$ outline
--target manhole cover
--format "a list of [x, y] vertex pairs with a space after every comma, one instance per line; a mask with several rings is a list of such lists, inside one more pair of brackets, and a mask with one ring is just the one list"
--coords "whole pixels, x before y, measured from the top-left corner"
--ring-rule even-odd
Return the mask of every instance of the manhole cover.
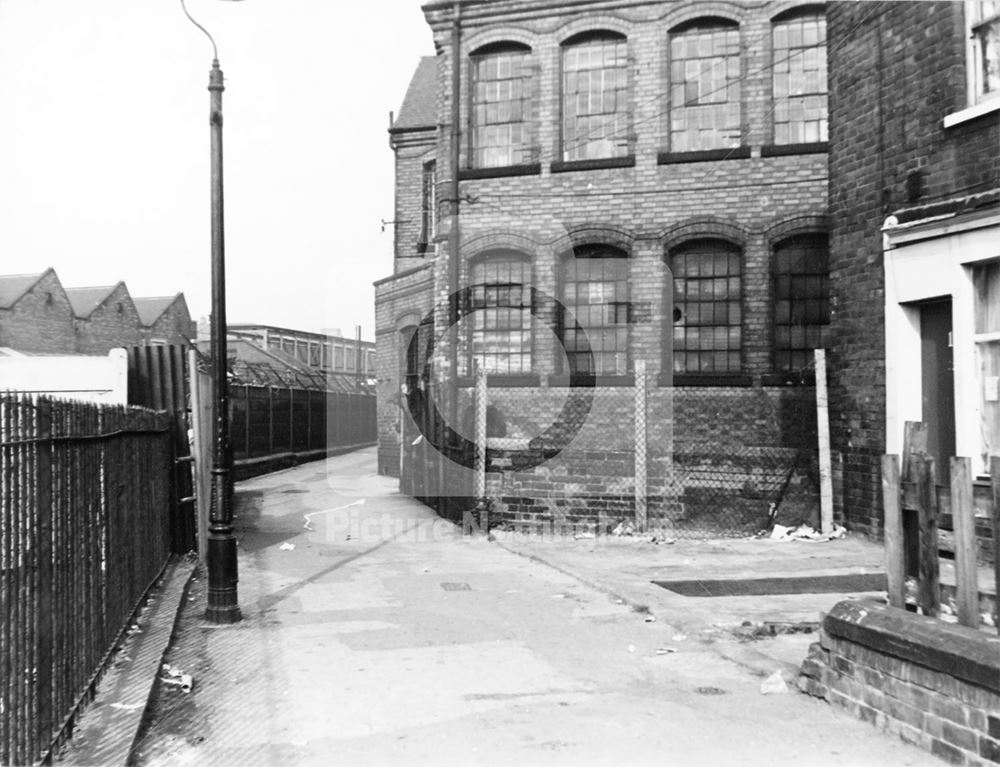
[[887, 587], [887, 577], [885, 573], [875, 573], [857, 574], [848, 574], [740, 579], [653, 581], [656, 585], [684, 596], [701, 597], [713, 597], [788, 594], [849, 593], [886, 591]]
[[471, 591], [471, 586], [467, 583], [454, 583], [444, 582], [446, 583], [441, 583], [441, 587], [446, 591]]
[[727, 691], [717, 687], [707, 686], [696, 687], [695, 692], [701, 695], [722, 695], [727, 693]]

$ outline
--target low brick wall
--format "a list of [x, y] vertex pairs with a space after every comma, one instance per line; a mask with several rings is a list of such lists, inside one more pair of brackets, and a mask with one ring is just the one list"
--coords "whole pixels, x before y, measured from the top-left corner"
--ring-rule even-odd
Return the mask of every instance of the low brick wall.
[[823, 698], [860, 719], [929, 751], [954, 765], [987, 765], [1000, 763], [1000, 638], [987, 633], [875, 603], [846, 601], [838, 603], [824, 619], [819, 642], [812, 645], [798, 684], [802, 691]]

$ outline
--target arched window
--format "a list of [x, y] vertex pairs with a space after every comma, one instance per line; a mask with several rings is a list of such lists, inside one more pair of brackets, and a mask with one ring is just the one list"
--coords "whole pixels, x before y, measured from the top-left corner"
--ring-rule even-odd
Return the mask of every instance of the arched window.
[[491, 254], [471, 265], [472, 288], [469, 311], [473, 315], [468, 319], [470, 348], [466, 373], [471, 375], [473, 359], [488, 373], [501, 374], [522, 374], [531, 372], [531, 263], [526, 256], [515, 252]]
[[[606, 246], [593, 245], [576, 248], [573, 255], [566, 257], [562, 264], [560, 300], [571, 311], [577, 320], [580, 330], [570, 327], [564, 318], [560, 325], [561, 338], [568, 358], [570, 375], [624, 375], [628, 370], [628, 261], [625, 253], [618, 249]], [[587, 344], [579, 336], [580, 331], [585, 334], [592, 354], [586, 352]]]
[[741, 368], [742, 308], [741, 252], [738, 247], [724, 240], [707, 239], [683, 244], [671, 253], [674, 298], [673, 335], [674, 344], [673, 369], [675, 373], [724, 373], [739, 372]]
[[574, 37], [562, 46], [562, 148], [564, 161], [610, 158], [629, 155], [627, 39], [623, 36], [609, 31]]
[[821, 10], [783, 18], [773, 23], [773, 75], [774, 144], [780, 144], [827, 142], [827, 88], [826, 21]]
[[812, 362], [814, 349], [826, 347], [830, 315], [829, 300], [829, 256], [827, 235], [822, 234], [796, 235], [779, 243], [774, 250], [774, 368], [784, 372], [802, 370]]
[[686, 25], [670, 34], [670, 124], [671, 152], [679, 152], [736, 147], [741, 143], [740, 88], [740, 35], [738, 26], [729, 21], [710, 19]]
[[521, 164], [529, 162], [532, 88], [529, 47], [514, 43], [504, 43], [480, 49], [471, 56], [472, 90], [471, 131], [474, 168], [502, 167]]
[[400, 333], [402, 345], [403, 368], [404, 380], [419, 376], [422, 365], [422, 351], [420, 344], [419, 326], [409, 325], [401, 329]]

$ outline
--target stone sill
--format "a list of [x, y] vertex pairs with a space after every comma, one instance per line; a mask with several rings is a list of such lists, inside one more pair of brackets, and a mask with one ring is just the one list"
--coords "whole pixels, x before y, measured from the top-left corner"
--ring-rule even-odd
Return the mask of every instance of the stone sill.
[[948, 128], [962, 124], [988, 114], [1000, 111], [1000, 97], [995, 97], [950, 114], [946, 115], [943, 120], [943, 127]]
[[748, 374], [675, 374], [671, 375], [662, 373], [658, 376], [658, 386], [689, 387], [724, 387], [747, 388], [753, 386], [753, 377]]
[[725, 149], [719, 149], [679, 152], [662, 152], [658, 154], [657, 161], [659, 165], [692, 163], [697, 162], [717, 161], [747, 159], [751, 156], [750, 147], [743, 146]]
[[541, 163], [532, 163], [509, 166], [482, 168], [469, 168], [459, 170], [459, 180], [471, 180], [536, 175], [540, 175], [541, 171]]
[[550, 169], [552, 173], [594, 170], [635, 167], [635, 155], [627, 155], [629, 156], [599, 159], [568, 161], [556, 161], [551, 163]]

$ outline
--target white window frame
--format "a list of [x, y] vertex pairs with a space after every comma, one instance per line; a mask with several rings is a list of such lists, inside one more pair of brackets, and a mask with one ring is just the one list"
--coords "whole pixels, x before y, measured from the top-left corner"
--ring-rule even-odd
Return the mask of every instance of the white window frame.
[[944, 127], [951, 127], [992, 112], [1000, 111], [1000, 89], [994, 92], [983, 92], [983, 51], [978, 38], [972, 30], [984, 20], [1000, 16], [1000, 2], [995, 1], [996, 14], [980, 19], [978, 15], [982, 0], [965, 0], [966, 70], [966, 108], [945, 116]]

